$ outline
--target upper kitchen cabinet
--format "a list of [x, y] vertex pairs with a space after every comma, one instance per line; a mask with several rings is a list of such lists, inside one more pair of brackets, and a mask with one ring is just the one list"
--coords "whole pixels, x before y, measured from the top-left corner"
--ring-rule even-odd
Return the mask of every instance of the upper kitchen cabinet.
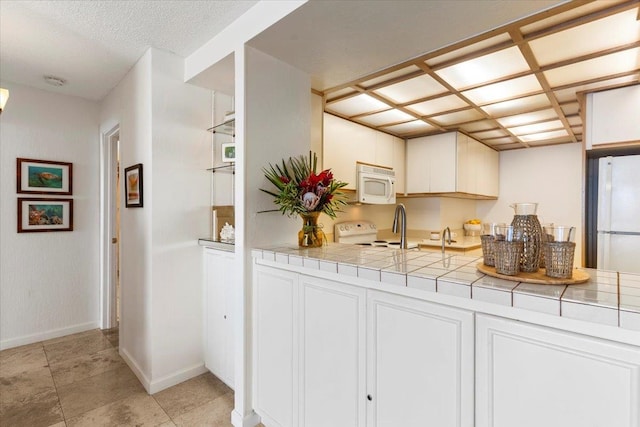
[[498, 152], [473, 139], [457, 131], [407, 140], [406, 151], [406, 190], [408, 195], [431, 194], [440, 194], [483, 199], [488, 198], [497, 198], [499, 189], [499, 156]]
[[343, 119], [330, 114], [324, 113], [323, 128], [324, 135], [323, 150], [323, 162], [324, 168], [330, 168], [336, 178], [348, 183], [345, 189], [356, 190], [356, 162], [360, 162], [394, 168], [396, 175], [396, 191], [404, 194], [405, 162], [405, 140]]
[[617, 144], [636, 143], [640, 142], [640, 120], [638, 120], [638, 112], [640, 108], [640, 84], [587, 94], [586, 102], [587, 106], [586, 119], [586, 141], [587, 149], [598, 148], [608, 144]]

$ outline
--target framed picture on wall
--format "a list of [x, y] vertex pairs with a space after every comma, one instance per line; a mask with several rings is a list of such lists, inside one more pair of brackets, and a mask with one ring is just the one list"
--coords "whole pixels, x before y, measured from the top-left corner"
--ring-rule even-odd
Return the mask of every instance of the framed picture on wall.
[[125, 205], [127, 208], [134, 207], [143, 207], [143, 164], [137, 164], [132, 166], [125, 168]]
[[221, 143], [222, 162], [235, 162], [235, 143], [223, 143], [222, 145]]
[[18, 198], [17, 215], [18, 221], [17, 225], [18, 233], [29, 232], [68, 231], [73, 231], [73, 199], [44, 198]]
[[72, 195], [72, 163], [64, 162], [42, 160], [17, 158], [17, 193], [43, 194]]

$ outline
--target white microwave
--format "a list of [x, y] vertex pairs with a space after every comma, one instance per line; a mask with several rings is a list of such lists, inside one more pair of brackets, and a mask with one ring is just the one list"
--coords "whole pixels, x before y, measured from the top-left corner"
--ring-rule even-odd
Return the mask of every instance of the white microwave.
[[356, 197], [358, 202], [370, 204], [396, 204], [395, 179], [395, 172], [393, 169], [379, 166], [357, 163], [357, 174]]

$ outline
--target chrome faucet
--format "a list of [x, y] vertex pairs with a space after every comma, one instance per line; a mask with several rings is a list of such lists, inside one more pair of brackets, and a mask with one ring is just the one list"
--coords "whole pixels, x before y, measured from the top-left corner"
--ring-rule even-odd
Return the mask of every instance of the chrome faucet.
[[442, 235], [442, 253], [446, 252], [445, 251], [445, 235], [448, 244], [451, 245], [452, 242], [451, 237], [451, 232], [449, 227], [447, 227], [443, 230]]
[[400, 234], [400, 247], [403, 249], [407, 249], [406, 232], [406, 213], [405, 206], [400, 202], [396, 207], [395, 211], [393, 224], [392, 229], [393, 234], [398, 232], [398, 224], [399, 220], [401, 221]]

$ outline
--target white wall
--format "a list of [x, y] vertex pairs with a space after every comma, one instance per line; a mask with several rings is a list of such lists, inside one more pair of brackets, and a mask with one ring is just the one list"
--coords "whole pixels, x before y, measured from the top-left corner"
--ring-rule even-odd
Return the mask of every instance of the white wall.
[[211, 159], [211, 134], [205, 131], [211, 124], [211, 92], [182, 82], [183, 60], [171, 54], [150, 49], [102, 103], [101, 132], [107, 132], [119, 123], [120, 129], [121, 169], [137, 163], [143, 163], [144, 208], [123, 208], [121, 216], [121, 280], [122, 298], [120, 336], [120, 351], [148, 391], [154, 392], [182, 381], [203, 371], [202, 338], [202, 260], [197, 238], [209, 234], [210, 175], [205, 171]]
[[583, 170], [583, 151], [580, 143], [573, 143], [500, 152], [500, 193], [497, 201], [477, 201], [477, 217], [486, 222], [505, 222], [510, 223], [515, 211], [508, 205], [519, 202], [539, 202], [537, 213], [540, 222], [552, 222], [557, 225], [567, 225], [577, 227], [575, 265], [581, 265], [583, 234], [583, 195], [584, 191]]
[[[97, 327], [99, 320], [98, 232], [99, 210], [99, 149], [98, 104], [89, 101], [30, 88], [3, 81], [2, 86], [10, 90], [11, 97], [0, 119], [0, 348], [7, 348]], [[17, 233], [17, 197], [39, 197], [39, 195], [16, 194], [16, 161], [17, 157], [69, 162], [73, 162], [73, 195], [69, 197], [74, 200], [74, 228], [73, 232]]]
[[150, 171], [152, 200], [151, 211], [152, 280], [151, 287], [152, 357], [153, 362], [150, 392], [155, 392], [180, 382], [204, 371], [202, 337], [202, 324], [203, 272], [201, 248], [197, 245], [197, 238], [209, 235], [210, 172], [205, 171], [210, 165], [211, 142], [212, 134], [206, 131], [212, 124], [212, 111], [211, 92], [183, 82], [183, 59], [172, 54], [154, 49], [152, 53], [152, 167]]

